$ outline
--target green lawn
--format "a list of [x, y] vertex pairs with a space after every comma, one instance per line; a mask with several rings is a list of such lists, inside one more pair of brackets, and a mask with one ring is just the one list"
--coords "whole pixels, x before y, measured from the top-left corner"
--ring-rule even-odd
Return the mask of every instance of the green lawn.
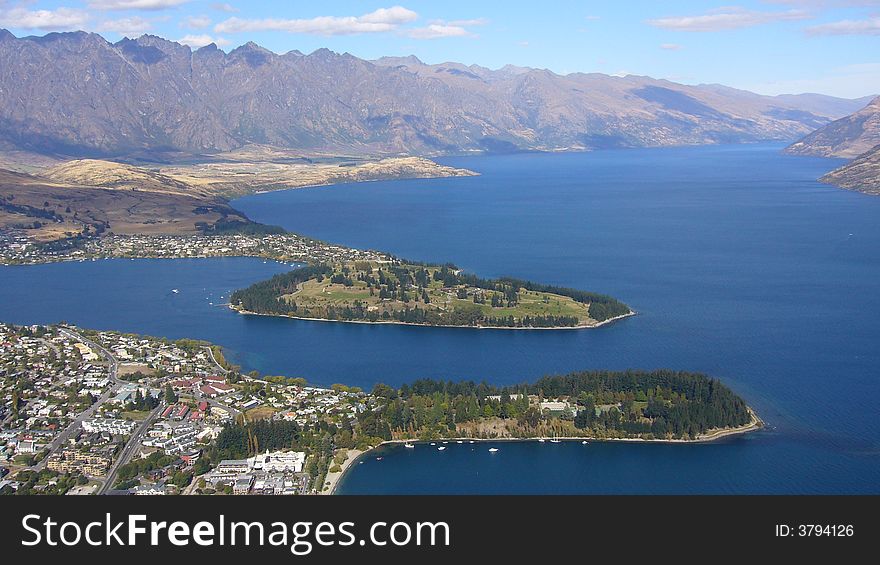
[[[432, 279], [436, 267], [427, 268], [430, 275], [428, 283], [424, 288], [428, 293], [429, 303], [424, 303], [421, 288], [407, 290], [409, 302], [396, 299], [379, 299], [379, 289], [374, 287], [372, 296], [366, 282], [356, 279], [366, 271], [357, 271], [353, 264], [347, 266], [349, 270], [347, 274], [353, 282], [352, 286], [330, 282], [330, 276], [320, 281], [313, 279], [300, 283], [297, 291], [283, 295], [282, 299], [320, 316], [320, 308], [353, 306], [357, 301], [365, 304], [369, 310], [381, 314], [385, 312], [391, 313], [417, 307], [424, 310], [438, 310], [447, 312], [464, 307], [469, 309], [477, 306], [486, 317], [503, 318], [513, 317], [520, 320], [525, 317], [554, 316], [576, 317], [581, 324], [589, 322], [589, 305], [578, 302], [569, 297], [543, 292], [520, 290], [517, 305], [513, 307], [492, 307], [491, 300], [496, 291], [462, 286], [444, 289], [442, 281]], [[383, 273], [387, 280], [399, 283], [398, 278], [385, 267]], [[482, 294], [486, 301], [482, 304], [475, 304], [473, 297], [476, 292]], [[466, 299], [456, 298], [459, 289], [465, 289], [468, 295]], [[343, 275], [343, 265], [337, 265], [332, 275]], [[422, 267], [406, 266], [411, 273], [416, 273]], [[376, 276], [378, 265], [372, 265], [373, 270], [370, 276]]]

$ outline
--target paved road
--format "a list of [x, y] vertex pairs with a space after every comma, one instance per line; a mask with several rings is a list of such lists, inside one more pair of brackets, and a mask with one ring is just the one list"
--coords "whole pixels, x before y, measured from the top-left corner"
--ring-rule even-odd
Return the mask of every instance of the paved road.
[[140, 444], [140, 440], [143, 435], [150, 427], [157, 417], [165, 408], [165, 403], [161, 402], [141, 423], [132, 434], [122, 451], [111, 466], [107, 473], [103, 483], [97, 494], [100, 495], [104, 494], [111, 489], [116, 480], [116, 476], [121, 466], [129, 462], [138, 450]]
[[[241, 413], [236, 409], [214, 399], [203, 396], [200, 392], [195, 392], [194, 395], [198, 401], [206, 401], [211, 406], [220, 408], [230, 413], [233, 418], [237, 417]], [[221, 374], [226, 375], [230, 372], [224, 368], [218, 363], [210, 346], [205, 346], [204, 348], [208, 354], [210, 359]]]
[[229, 371], [223, 367], [216, 359], [214, 355], [213, 349], [209, 346], [205, 346], [204, 348], [207, 352], [211, 360], [221, 374], [226, 375]]

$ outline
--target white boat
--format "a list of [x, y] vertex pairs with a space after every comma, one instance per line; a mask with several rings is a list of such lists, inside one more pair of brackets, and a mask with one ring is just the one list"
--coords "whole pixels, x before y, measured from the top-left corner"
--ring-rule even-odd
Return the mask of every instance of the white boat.
[[463, 444], [463, 441], [458, 441], [455, 443], [459, 444]]
[[438, 447], [438, 449], [437, 447], [438, 451], [442, 451], [446, 449], [446, 447], [442, 446]]
[[171, 292], [175, 294], [179, 293], [179, 290], [177, 289], [172, 289]]
[[551, 439], [550, 442], [553, 443], [559, 443], [562, 441], [558, 439]]
[[470, 440], [469, 442], [470, 444], [474, 444], [475, 442], [474, 440]]
[[435, 446], [436, 444], [435, 442], [431, 442], [430, 444], [431, 446]]
[[587, 445], [589, 442], [585, 440], [580, 443], [583, 445]]
[[544, 443], [545, 441], [546, 440], [542, 438], [538, 440], [539, 442]]
[[448, 444], [448, 441], [444, 441], [441, 443], [445, 444]]
[[404, 447], [407, 448], [413, 449], [414, 447], [414, 445], [410, 443], [406, 443], [405, 442]]
[[376, 457], [376, 461], [380, 461], [384, 458], [380, 457]]
[[487, 450], [491, 453], [494, 453], [499, 451], [499, 449], [494, 447]]

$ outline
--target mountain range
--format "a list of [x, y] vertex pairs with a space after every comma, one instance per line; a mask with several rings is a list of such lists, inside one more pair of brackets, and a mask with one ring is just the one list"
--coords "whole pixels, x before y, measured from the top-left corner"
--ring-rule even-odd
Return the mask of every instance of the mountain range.
[[868, 105], [854, 113], [820, 128], [788, 147], [786, 151], [793, 154], [812, 155], [830, 157], [854, 158], [880, 145], [880, 96], [871, 101]]
[[849, 100], [819, 95], [764, 96], [719, 85], [689, 86], [642, 76], [615, 76], [580, 73], [561, 75], [545, 70], [509, 66], [496, 70], [453, 63], [426, 65], [414, 57], [366, 60], [321, 49], [307, 55], [295, 50], [279, 55], [250, 42], [226, 54], [214, 44], [193, 51], [187, 46], [150, 35], [110, 43], [98, 34], [74, 32], [19, 38], [4, 29], [0, 34], [0, 149], [66, 156], [160, 160], [229, 151], [256, 144], [318, 154], [375, 155], [408, 154], [428, 155], [475, 151], [564, 150], [797, 139], [866, 105], [867, 99]]
[[821, 181], [843, 188], [880, 196], [880, 97], [876, 97], [866, 106], [852, 114], [828, 124], [789, 146], [785, 151], [792, 154], [828, 157], [853, 158], [850, 162], [823, 176]]

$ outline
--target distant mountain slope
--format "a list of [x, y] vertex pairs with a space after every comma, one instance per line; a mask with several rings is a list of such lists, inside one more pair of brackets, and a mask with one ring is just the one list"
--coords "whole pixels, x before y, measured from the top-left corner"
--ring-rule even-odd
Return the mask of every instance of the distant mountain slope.
[[646, 77], [575, 74], [561, 76], [548, 71], [509, 66], [496, 70], [457, 64], [425, 65], [413, 57], [369, 61], [323, 49], [305, 55], [295, 50], [279, 56], [250, 42], [226, 54], [212, 44], [197, 50], [149, 35], [110, 44], [99, 35], [79, 32], [20, 38], [0, 29], [0, 149], [33, 151], [80, 157], [130, 157], [165, 160], [184, 154], [227, 151], [251, 144], [308, 151], [354, 154], [430, 154], [479, 150], [578, 149], [794, 139], [843, 115], [849, 101], [827, 97], [769, 97], [715, 85], [687, 86]]
[[34, 241], [52, 241], [84, 234], [98, 234], [111, 231], [118, 234], [192, 234], [219, 223], [235, 223], [246, 224], [250, 221], [220, 198], [201, 196], [195, 190], [179, 191], [153, 190], [156, 186], [136, 189], [123, 183], [116, 185], [112, 182], [102, 186], [57, 180], [59, 175], [50, 178], [0, 169], [0, 230], [11, 228], [22, 230]]
[[866, 106], [851, 115], [835, 121], [815, 131], [787, 148], [786, 151], [793, 154], [842, 157], [849, 158], [855, 157], [870, 150], [880, 143], [880, 97], [877, 97]]
[[852, 161], [822, 177], [821, 181], [847, 189], [874, 195], [880, 195], [880, 144], [871, 150], [863, 154]]
[[64, 162], [49, 168], [43, 172], [41, 176], [57, 182], [83, 186], [111, 188], [122, 190], [135, 190], [174, 194], [186, 194], [191, 196], [210, 197], [215, 195], [196, 186], [157, 172], [125, 164], [100, 160], [87, 159]]

